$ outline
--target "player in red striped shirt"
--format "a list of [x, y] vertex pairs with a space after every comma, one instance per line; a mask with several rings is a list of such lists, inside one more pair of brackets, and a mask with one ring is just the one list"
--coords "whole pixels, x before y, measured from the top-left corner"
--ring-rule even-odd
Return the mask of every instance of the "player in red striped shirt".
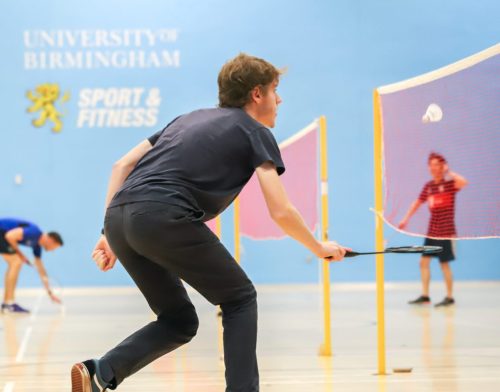
[[[399, 225], [400, 230], [407, 226], [409, 220], [422, 204], [427, 202], [431, 213], [427, 234], [424, 245], [441, 246], [444, 250], [434, 256], [439, 258], [446, 286], [447, 296], [435, 306], [448, 306], [455, 303], [453, 296], [453, 277], [449, 262], [455, 259], [451, 238], [456, 237], [455, 216], [455, 203], [456, 193], [467, 184], [467, 180], [462, 176], [449, 170], [446, 159], [441, 155], [433, 152], [429, 155], [428, 164], [432, 180], [426, 183], [418, 198], [412, 205]], [[432, 255], [423, 255], [420, 264], [421, 276], [423, 291], [420, 297], [408, 303], [412, 304], [419, 304], [430, 303], [429, 291], [430, 279], [430, 263]]]

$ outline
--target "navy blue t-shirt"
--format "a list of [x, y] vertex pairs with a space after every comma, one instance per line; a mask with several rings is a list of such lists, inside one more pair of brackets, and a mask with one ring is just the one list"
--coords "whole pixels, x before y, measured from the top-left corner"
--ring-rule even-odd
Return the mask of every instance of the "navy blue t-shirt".
[[42, 251], [41, 247], [38, 243], [41, 236], [42, 232], [38, 226], [31, 222], [24, 220], [16, 218], [0, 218], [0, 231], [4, 236], [6, 232], [16, 228], [23, 228], [23, 239], [18, 243], [33, 248], [33, 253], [35, 257], [41, 257]]
[[192, 219], [206, 221], [212, 219], [229, 206], [249, 180], [257, 167], [268, 161], [274, 163], [280, 176], [285, 170], [279, 148], [271, 131], [248, 115], [244, 110], [237, 108], [216, 108], [198, 110], [179, 117], [148, 139], [153, 147], [136, 165], [110, 203], [110, 207], [141, 201], [155, 201], [183, 207]]

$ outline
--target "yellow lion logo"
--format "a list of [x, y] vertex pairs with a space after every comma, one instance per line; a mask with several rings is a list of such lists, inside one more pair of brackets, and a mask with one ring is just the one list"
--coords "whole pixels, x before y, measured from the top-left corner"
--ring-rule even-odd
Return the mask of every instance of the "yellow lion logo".
[[[56, 84], [45, 83], [37, 86], [34, 93], [32, 91], [28, 91], [26, 95], [29, 100], [34, 104], [27, 109], [28, 113], [32, 113], [40, 111], [40, 118], [32, 120], [32, 124], [36, 127], [41, 127], [46, 123], [47, 119], [51, 121], [55, 125], [51, 128], [53, 132], [61, 132], [63, 125], [61, 120], [62, 114], [58, 112], [55, 106], [56, 101], [59, 99], [60, 93], [60, 87]], [[63, 103], [69, 99], [69, 94], [67, 91], [62, 98]]]

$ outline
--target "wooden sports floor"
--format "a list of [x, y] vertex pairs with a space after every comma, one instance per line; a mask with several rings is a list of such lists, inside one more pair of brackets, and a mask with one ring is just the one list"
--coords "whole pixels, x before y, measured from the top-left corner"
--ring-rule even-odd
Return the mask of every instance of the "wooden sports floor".
[[[326, 358], [316, 355], [322, 339], [322, 318], [319, 288], [311, 285], [259, 286], [259, 359], [261, 378], [261, 391], [282, 392], [430, 391], [500, 391], [500, 282], [457, 282], [456, 287], [457, 306], [444, 309], [436, 309], [430, 306], [412, 307], [405, 303], [419, 294], [418, 284], [386, 284], [387, 376], [377, 376], [375, 292], [372, 284], [353, 285], [335, 284], [332, 291], [333, 357]], [[66, 289], [64, 293], [65, 310], [54, 305], [38, 290], [21, 290], [18, 294], [19, 302], [33, 310], [30, 316], [0, 315], [0, 392], [70, 391], [69, 370], [74, 362], [99, 356], [137, 328], [151, 320], [152, 316], [137, 290], [133, 288], [89, 289]], [[197, 337], [185, 347], [153, 363], [123, 383], [118, 390], [122, 391], [209, 392], [224, 392], [223, 369], [220, 348], [220, 332], [215, 309], [195, 293], [191, 293], [192, 298], [197, 308], [201, 323]], [[443, 298], [442, 282], [433, 283], [433, 301]], [[394, 374], [392, 368], [413, 367], [412, 374]]]

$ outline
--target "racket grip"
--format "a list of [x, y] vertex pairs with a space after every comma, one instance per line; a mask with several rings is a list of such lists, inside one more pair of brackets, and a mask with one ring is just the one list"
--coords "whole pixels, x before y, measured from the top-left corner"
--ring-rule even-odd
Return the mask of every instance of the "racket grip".
[[[350, 251], [346, 251], [346, 254], [345, 252], [344, 258], [349, 258], [354, 257], [359, 255], [359, 253], [358, 252]], [[332, 256], [330, 256], [328, 257], [324, 258], [330, 260], [332, 259]]]

